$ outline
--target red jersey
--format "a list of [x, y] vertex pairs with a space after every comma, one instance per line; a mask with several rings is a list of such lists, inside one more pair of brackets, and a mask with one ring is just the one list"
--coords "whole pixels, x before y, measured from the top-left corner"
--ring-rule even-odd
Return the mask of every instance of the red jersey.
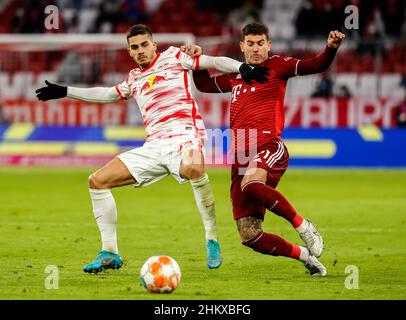
[[274, 55], [260, 65], [269, 68], [268, 82], [262, 84], [255, 81], [252, 85], [245, 83], [239, 74], [225, 74], [215, 77], [216, 84], [220, 92], [231, 92], [230, 127], [233, 134], [233, 139], [234, 151], [250, 150], [261, 146], [275, 137], [281, 139], [280, 136], [284, 126], [284, 103], [285, 91], [288, 79], [297, 74], [297, 66], [299, 59]]
[[194, 72], [193, 75], [196, 86], [201, 92], [231, 92], [230, 128], [232, 129], [233, 137], [233, 151], [245, 151], [260, 147], [275, 138], [282, 140], [280, 136], [284, 127], [284, 99], [287, 82], [289, 78], [298, 75], [306, 75], [325, 71], [329, 67], [333, 60], [337, 50], [326, 47], [322, 53], [311, 59], [299, 59], [283, 56], [273, 55], [260, 65], [269, 68], [269, 72], [268, 81], [262, 84], [255, 81], [252, 85], [245, 83], [239, 74], [224, 74], [212, 78], [207, 71], [202, 71]]

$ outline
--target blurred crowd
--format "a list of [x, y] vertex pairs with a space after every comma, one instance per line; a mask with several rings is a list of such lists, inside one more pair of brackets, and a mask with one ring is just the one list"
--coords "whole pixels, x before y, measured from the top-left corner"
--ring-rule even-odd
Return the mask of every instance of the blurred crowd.
[[[238, 44], [242, 27], [246, 24], [258, 20], [267, 24], [270, 30], [270, 36], [274, 43], [273, 54], [289, 55], [300, 58], [312, 57], [317, 50], [313, 49], [289, 46], [293, 39], [326, 39], [328, 31], [336, 29], [343, 31], [347, 37], [354, 40], [355, 46], [340, 51], [332, 68], [332, 73], [350, 73], [355, 77], [361, 74], [395, 74], [403, 76], [406, 74], [406, 37], [405, 0], [237, 0], [229, 1], [207, 0], [1, 0], [0, 4], [0, 33], [26, 34], [31, 33], [125, 33], [130, 26], [137, 23], [146, 23], [154, 33], [192, 33], [199, 38], [198, 43], [203, 45], [208, 54], [229, 56], [241, 60], [241, 52]], [[109, 66], [114, 65], [117, 72], [125, 72], [127, 67], [125, 63], [119, 63], [128, 59], [126, 51], [111, 55], [102, 50], [98, 51], [90, 49], [89, 51], [53, 52], [21, 52], [17, 55], [12, 52], [0, 52], [0, 70], [12, 73], [20, 70], [38, 73], [44, 70], [58, 70], [59, 81], [69, 83], [81, 82], [91, 84], [99, 81], [98, 73], [110, 72]], [[328, 74], [319, 83], [313, 95], [326, 97], [333, 95], [347, 97], [351, 95], [350, 88], [342, 85], [336, 93], [332, 93], [332, 81]], [[46, 17], [45, 8], [50, 5], [57, 7], [59, 21], [57, 30], [45, 30], [44, 23]], [[358, 29], [344, 29], [344, 22], [349, 19], [352, 24], [357, 22], [348, 17], [353, 11], [346, 11], [348, 5], [357, 6], [359, 14]], [[277, 40], [288, 45], [276, 48]], [[370, 87], [375, 88], [375, 79], [372, 79]], [[213, 42], [211, 36], [222, 36]], [[394, 40], [388, 46], [386, 39]]]
[[405, 0], [334, 0], [330, 1], [322, 0], [306, 0], [301, 2], [296, 21], [296, 28], [299, 35], [311, 36], [315, 35], [324, 34], [329, 30], [333, 29], [338, 25], [343, 25], [344, 20], [351, 12], [345, 13], [345, 7], [348, 5], [355, 5], [359, 10], [359, 28], [356, 32], [362, 37], [388, 36], [399, 37], [406, 26], [405, 23]]
[[322, 36], [332, 29], [341, 29], [347, 15], [343, 9], [350, 4], [359, 7], [359, 30], [348, 31], [354, 37], [382, 37], [387, 36], [397, 38], [404, 36], [406, 32], [405, 17], [405, 0], [240, 0], [226, 1], [204, 0], [69, 0], [5, 0], [0, 7], [0, 33], [37, 33], [50, 32], [44, 28], [44, 8], [49, 5], [58, 6], [61, 23], [58, 30], [51, 32], [80, 33], [124, 33], [129, 26], [136, 23], [145, 23], [152, 26], [154, 32], [190, 32], [202, 36], [237, 34], [243, 24], [256, 20], [260, 20], [272, 26], [270, 35], [281, 38]]
[[[270, 36], [274, 43], [290, 43], [291, 40], [325, 38], [330, 30], [338, 29], [344, 32], [348, 38], [355, 40], [356, 46], [340, 50], [332, 70], [323, 74], [308, 94], [314, 97], [338, 97], [347, 98], [357, 95], [358, 88], [355, 84], [360, 79], [366, 79], [364, 87], [374, 91], [379, 88], [403, 88], [405, 93], [402, 102], [398, 107], [397, 124], [406, 127], [406, 13], [405, 0], [238, 0], [228, 1], [205, 0], [0, 0], [0, 33], [28, 34], [39, 33], [125, 33], [130, 26], [137, 23], [146, 23], [154, 33], [192, 33], [199, 38], [198, 43], [203, 44], [206, 51], [213, 55], [226, 55], [241, 60], [241, 54], [238, 44], [241, 29], [245, 24], [255, 21], [261, 21], [267, 24], [270, 29]], [[75, 83], [96, 84], [100, 82], [100, 74], [111, 72], [110, 66], [114, 66], [114, 72], [127, 72], [127, 51], [115, 51], [113, 55], [106, 50], [95, 50], [89, 47], [89, 50], [48, 51], [26, 52], [0, 51], [0, 73], [5, 72], [11, 75], [19, 71], [30, 72], [35, 75], [45, 71], [54, 71], [57, 75], [56, 81], [63, 83]], [[290, 55], [300, 58], [305, 58], [315, 54], [314, 49], [287, 46], [274, 50], [275, 54]], [[57, 6], [58, 30], [47, 30], [44, 25], [46, 17], [45, 8], [50, 5]], [[352, 11], [344, 11], [350, 5], [357, 6], [359, 13], [358, 29], [344, 29], [344, 23]], [[347, 75], [348, 81], [338, 82], [334, 74]], [[212, 41], [211, 48], [207, 50], [212, 36], [222, 36], [218, 42]], [[2, 115], [1, 97], [0, 100], [0, 124], [7, 121]], [[389, 47], [385, 41], [388, 39], [393, 40]]]

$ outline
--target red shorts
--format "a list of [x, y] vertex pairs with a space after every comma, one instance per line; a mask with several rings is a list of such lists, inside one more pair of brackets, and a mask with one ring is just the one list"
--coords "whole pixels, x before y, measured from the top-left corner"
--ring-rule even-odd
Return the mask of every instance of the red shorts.
[[281, 140], [276, 138], [258, 148], [257, 154], [243, 164], [244, 163], [238, 163], [238, 159], [232, 166], [232, 171], [231, 175], [232, 181], [230, 193], [231, 193], [231, 200], [234, 219], [237, 220], [243, 217], [252, 216], [263, 219], [266, 211], [266, 208], [251, 199], [246, 194], [241, 191], [241, 183], [244, 177], [244, 173], [247, 168], [256, 167], [264, 169], [268, 172], [267, 184], [273, 188], [276, 188], [280, 179], [288, 167], [288, 162], [289, 156], [287, 148]]

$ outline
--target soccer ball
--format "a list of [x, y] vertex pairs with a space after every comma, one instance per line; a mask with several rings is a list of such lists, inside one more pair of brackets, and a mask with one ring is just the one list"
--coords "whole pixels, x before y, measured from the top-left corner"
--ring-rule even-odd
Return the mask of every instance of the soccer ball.
[[140, 277], [142, 285], [150, 292], [155, 293], [169, 293], [175, 290], [178, 285], [179, 285], [181, 277], [181, 273], [180, 268], [178, 264], [173, 258], [163, 255], [158, 256], [153, 256], [146, 260], [140, 271]]

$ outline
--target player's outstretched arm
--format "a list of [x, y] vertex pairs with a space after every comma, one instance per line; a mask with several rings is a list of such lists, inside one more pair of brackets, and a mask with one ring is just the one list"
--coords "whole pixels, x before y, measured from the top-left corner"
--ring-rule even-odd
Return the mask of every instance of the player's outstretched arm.
[[[199, 64], [197, 68], [195, 63], [196, 69], [204, 70], [209, 69], [215, 69], [223, 73], [240, 73], [244, 81], [249, 84], [253, 84], [253, 80], [263, 83], [267, 81], [268, 72], [268, 68], [260, 66], [252, 66], [248, 64], [226, 57], [216, 57], [204, 55], [201, 53], [203, 52], [202, 48], [194, 44], [186, 44], [180, 48], [182, 52], [186, 53], [190, 58], [194, 59], [198, 58]], [[207, 92], [220, 92], [212, 90], [210, 85], [207, 87], [211, 89], [202, 90], [200, 91]], [[202, 77], [203, 77], [204, 73], [201, 73]]]
[[215, 69], [223, 73], [240, 73], [244, 81], [249, 84], [253, 84], [253, 80], [263, 83], [268, 80], [267, 76], [269, 75], [268, 68], [260, 66], [252, 66], [246, 63], [241, 62], [227, 57], [216, 57], [204, 55], [200, 55], [200, 69]]
[[55, 84], [49, 82], [49, 81], [45, 80], [45, 82], [46, 86], [40, 88], [35, 91], [36, 94], [38, 99], [42, 101], [47, 101], [53, 99], [58, 99], [63, 98], [67, 96], [67, 88], [66, 86], [62, 86]]
[[[229, 92], [231, 89], [228, 80], [222, 81], [227, 75], [218, 76], [212, 77], [206, 68], [202, 70], [193, 70], [193, 79], [196, 87], [200, 92], [211, 93], [218, 93]], [[201, 47], [194, 44], [186, 44], [182, 46], [181, 45], [180, 49], [193, 59], [199, 57], [203, 54], [203, 50]], [[215, 80], [218, 78], [222, 80], [219, 81]]]
[[112, 103], [120, 100], [120, 95], [115, 87], [104, 87], [82, 88], [72, 87], [68, 87], [67, 97], [74, 99], [83, 101], [87, 102], [104, 104], [108, 103]]
[[327, 44], [325, 50], [314, 58], [308, 59], [304, 59], [299, 61], [297, 67], [297, 75], [305, 75], [323, 72], [327, 70], [333, 61], [335, 57], [337, 50], [343, 42], [345, 35], [339, 31], [335, 30], [330, 32], [328, 37]]
[[84, 88], [80, 88], [63, 86], [51, 83], [46, 80], [45, 82], [47, 86], [37, 89], [36, 92], [37, 98], [42, 101], [46, 101], [54, 99], [58, 99], [66, 97], [87, 102], [96, 103], [111, 103], [120, 100], [120, 96], [115, 87], [104, 87]]

